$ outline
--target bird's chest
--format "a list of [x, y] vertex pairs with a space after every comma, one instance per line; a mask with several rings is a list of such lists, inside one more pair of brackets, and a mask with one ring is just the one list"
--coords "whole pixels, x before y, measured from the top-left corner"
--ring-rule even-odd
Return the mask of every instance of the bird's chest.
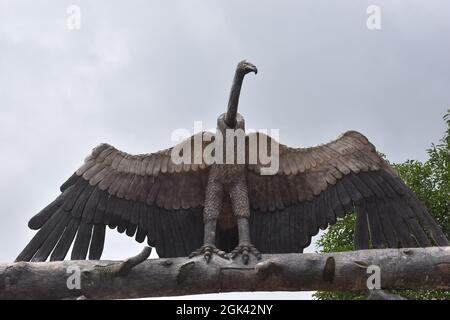
[[246, 169], [245, 165], [231, 164], [217, 164], [212, 167], [211, 172], [211, 178], [228, 188], [236, 184], [241, 179], [245, 178], [246, 174]]

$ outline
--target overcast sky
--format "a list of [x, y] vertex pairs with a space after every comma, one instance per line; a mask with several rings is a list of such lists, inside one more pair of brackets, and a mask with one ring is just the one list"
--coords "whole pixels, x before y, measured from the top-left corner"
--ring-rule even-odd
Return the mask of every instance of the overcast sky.
[[[27, 228], [28, 219], [59, 195], [59, 185], [76, 170], [93, 147], [102, 142], [107, 142], [129, 153], [147, 153], [172, 146], [171, 133], [176, 128], [193, 129], [194, 120], [202, 120], [206, 128], [215, 128], [217, 116], [225, 111], [235, 64], [244, 58], [258, 66], [259, 74], [245, 79], [239, 110], [245, 116], [247, 129], [280, 128], [280, 141], [291, 146], [308, 146], [329, 141], [349, 129], [363, 132], [391, 161], [401, 162], [407, 159], [426, 160], [426, 148], [443, 136], [444, 129], [443, 114], [450, 106], [450, 2], [445, 0], [347, 1], [265, 1], [261, 0], [145, 1], [36, 1], [0, 0], [0, 217], [0, 261], [12, 261], [35, 233]], [[124, 236], [109, 230], [103, 258], [122, 259], [138, 253], [143, 246]], [[381, 30], [369, 30], [366, 25], [368, 5], [378, 5], [381, 10]], [[67, 29], [67, 8], [74, 3], [81, 9], [81, 29]], [[309, 294], [231, 294], [220, 298], [299, 298]]]

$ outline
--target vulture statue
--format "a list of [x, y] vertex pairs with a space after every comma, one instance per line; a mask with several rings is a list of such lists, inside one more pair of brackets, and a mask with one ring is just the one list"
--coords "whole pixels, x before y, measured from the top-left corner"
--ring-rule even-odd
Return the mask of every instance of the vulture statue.
[[[174, 147], [154, 153], [131, 155], [104, 143], [96, 147], [81, 166], [61, 187], [61, 194], [28, 222], [29, 228], [38, 231], [15, 261], [63, 260], [72, 246], [71, 260], [100, 259], [104, 246], [106, 226], [155, 247], [159, 257], [202, 256], [208, 261], [214, 256], [233, 259], [239, 256], [245, 265], [251, 257], [260, 258], [261, 253], [301, 253], [310, 243], [313, 236], [346, 215], [356, 212], [354, 239], [355, 249], [443, 246], [449, 245], [447, 239], [428, 211], [364, 135], [354, 131], [348, 131], [335, 140], [319, 146], [307, 148], [294, 148], [283, 145], [263, 133], [244, 134], [246, 156], [243, 162], [229, 163], [205, 161], [202, 156], [209, 144], [228, 144], [226, 130], [245, 130], [244, 119], [237, 111], [241, 89], [245, 75], [251, 72], [257, 73], [257, 67], [244, 60], [238, 64], [231, 89], [227, 112], [218, 117], [217, 133], [201, 132], [182, 142], [198, 161], [174, 162], [172, 156]], [[278, 168], [272, 174], [262, 174], [267, 165], [259, 160], [249, 163], [250, 154], [260, 154], [252, 149], [251, 141], [265, 140], [278, 158]], [[200, 148], [194, 149], [195, 139], [201, 141]], [[216, 138], [218, 133], [223, 133], [220, 140]]]

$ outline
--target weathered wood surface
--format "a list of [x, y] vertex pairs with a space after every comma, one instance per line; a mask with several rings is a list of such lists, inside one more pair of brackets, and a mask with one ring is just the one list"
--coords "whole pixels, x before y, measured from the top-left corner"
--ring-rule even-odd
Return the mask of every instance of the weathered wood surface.
[[[233, 262], [214, 256], [208, 265], [202, 258], [145, 259], [150, 255], [150, 249], [146, 248], [141, 254], [125, 261], [68, 261], [28, 263], [24, 262], [0, 264], [0, 299], [72, 299], [81, 297], [90, 299], [155, 297], [224, 292], [263, 291], [355, 290], [367, 290], [368, 266], [373, 265], [379, 266], [381, 270], [381, 285], [383, 289], [450, 289], [450, 247], [433, 247], [431, 248], [396, 249], [382, 249], [324, 254], [290, 254], [264, 255], [261, 261], [251, 260], [248, 265], [241, 264], [239, 259]], [[74, 274], [74, 267], [80, 270], [80, 289], [69, 289], [67, 285], [68, 277]], [[73, 269], [68, 273], [69, 266]]]

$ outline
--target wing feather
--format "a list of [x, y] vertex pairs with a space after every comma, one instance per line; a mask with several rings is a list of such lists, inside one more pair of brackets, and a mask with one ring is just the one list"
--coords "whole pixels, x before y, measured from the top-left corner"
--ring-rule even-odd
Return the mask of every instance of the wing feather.
[[[175, 172], [171, 158], [171, 148], [152, 154], [131, 155], [118, 150], [107, 144], [101, 144], [92, 151], [83, 164], [61, 187], [62, 194], [54, 201], [31, 219], [29, 223], [30, 228], [40, 229], [18, 257], [16, 261], [44, 261], [50, 256], [50, 260], [63, 260], [73, 243], [71, 259], [85, 259], [89, 253], [89, 259], [100, 259], [104, 247], [105, 227], [116, 228], [120, 232], [134, 237], [141, 243], [148, 236], [148, 242], [156, 247], [161, 257], [185, 256], [200, 246], [203, 238], [202, 229], [203, 221], [201, 211], [203, 206], [205, 185], [202, 181], [209, 169], [209, 165], [191, 164], [184, 166], [184, 171]], [[203, 141], [202, 148], [196, 152], [202, 152], [206, 145]], [[182, 225], [190, 225], [192, 229], [184, 229]]]
[[[380, 157], [375, 148], [366, 137], [356, 131], [349, 131], [337, 139], [326, 144], [310, 148], [292, 148], [278, 144], [280, 167], [274, 175], [260, 175], [262, 166], [258, 159], [258, 164], [248, 166], [248, 187], [252, 218], [251, 232], [256, 246], [266, 253], [287, 252], [300, 252], [311, 242], [311, 236], [316, 235], [319, 229], [325, 229], [328, 225], [336, 223], [337, 218], [341, 218], [356, 211], [356, 221], [354, 239], [356, 249], [374, 248], [448, 245], [448, 241], [425, 207], [399, 178], [397, 173]], [[289, 234], [289, 244], [280, 232]], [[258, 139], [264, 138], [264, 134], [258, 133]], [[265, 136], [268, 141], [274, 142], [272, 138]], [[288, 212], [290, 219], [285, 219]]]

